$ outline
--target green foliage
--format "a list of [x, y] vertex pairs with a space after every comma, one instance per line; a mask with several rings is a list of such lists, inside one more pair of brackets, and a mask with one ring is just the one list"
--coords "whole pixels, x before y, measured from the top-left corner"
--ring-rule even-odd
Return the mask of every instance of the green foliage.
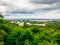
[[0, 45], [4, 45], [4, 42], [0, 42]]
[[43, 27], [37, 26], [30, 26], [26, 25], [26, 22], [25, 25], [22, 27], [14, 23], [10, 23], [10, 21], [6, 20], [2, 20], [1, 18], [0, 23], [0, 45], [59, 45], [60, 43], [60, 23], [54, 21], [50, 22], [48, 22], [47, 26]]
[[4, 18], [1, 13], [0, 14], [0, 18]]
[[7, 35], [7, 33], [5, 31], [1, 30], [0, 31], [0, 41], [4, 41], [6, 39]]

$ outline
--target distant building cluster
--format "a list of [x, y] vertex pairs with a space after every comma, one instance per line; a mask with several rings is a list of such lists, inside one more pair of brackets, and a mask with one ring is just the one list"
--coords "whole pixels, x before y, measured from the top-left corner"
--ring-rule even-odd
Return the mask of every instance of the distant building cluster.
[[[41, 26], [46, 26], [46, 23], [45, 22], [48, 22], [52, 20], [30, 20], [25, 22], [27, 23], [25, 24], [30, 25]], [[24, 26], [24, 21], [16, 21], [13, 20], [9, 22], [11, 23], [15, 23], [21, 26]], [[38, 22], [43, 22], [45, 23], [40, 24], [42, 23], [37, 24], [39, 23], [32, 24], [31, 22], [35, 22], [33, 21]]]

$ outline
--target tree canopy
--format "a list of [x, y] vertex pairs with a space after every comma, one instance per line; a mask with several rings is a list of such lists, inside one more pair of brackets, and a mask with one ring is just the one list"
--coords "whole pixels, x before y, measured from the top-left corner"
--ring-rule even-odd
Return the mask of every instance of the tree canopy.
[[0, 12], [0, 18], [4, 18], [4, 17]]
[[[14, 23], [11, 23], [7, 20], [1, 20], [0, 23], [0, 45], [60, 45], [60, 23], [58, 22], [52, 21], [54, 22], [49, 22], [45, 27], [41, 26], [35, 26], [31, 25], [33, 26], [27, 26], [26, 23], [23, 27], [18, 25]], [[25, 26], [27, 27], [24, 27]]]

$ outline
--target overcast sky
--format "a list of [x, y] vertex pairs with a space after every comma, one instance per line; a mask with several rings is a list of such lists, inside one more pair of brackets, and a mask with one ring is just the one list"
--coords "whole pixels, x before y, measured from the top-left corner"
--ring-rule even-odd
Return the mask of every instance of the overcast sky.
[[27, 18], [31, 19], [29, 18], [33, 19], [31, 18], [37, 19], [35, 18], [41, 19], [42, 18], [43, 19], [48, 18], [48, 19], [52, 18], [56, 19], [60, 19], [60, 0], [0, 0], [0, 13], [2, 13], [6, 19], [23, 19]]

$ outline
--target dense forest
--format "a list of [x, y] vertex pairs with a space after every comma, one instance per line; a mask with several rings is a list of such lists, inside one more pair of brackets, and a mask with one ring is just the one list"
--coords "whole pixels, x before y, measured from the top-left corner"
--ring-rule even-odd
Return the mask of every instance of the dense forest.
[[10, 21], [8, 20], [0, 19], [0, 45], [60, 45], [60, 23], [55, 21], [48, 22], [48, 23], [45, 27], [41, 26], [33, 26], [35, 25], [30, 26], [25, 24], [24, 25], [23, 27], [18, 25], [14, 23], [10, 23]]

